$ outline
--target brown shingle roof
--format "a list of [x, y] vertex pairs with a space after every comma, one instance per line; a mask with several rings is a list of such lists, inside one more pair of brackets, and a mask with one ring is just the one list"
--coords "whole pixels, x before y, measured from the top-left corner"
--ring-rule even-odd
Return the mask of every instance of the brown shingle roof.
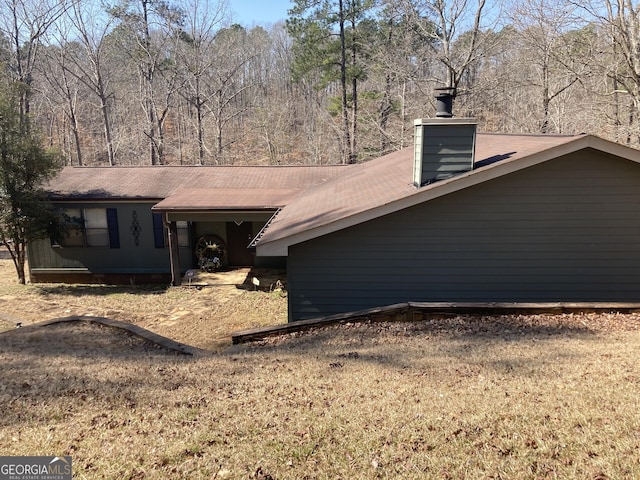
[[191, 211], [238, 210], [258, 210], [269, 209], [273, 210], [284, 206], [300, 193], [301, 188], [277, 189], [273, 188], [267, 189], [254, 188], [250, 189], [216, 188], [218, 189], [192, 189], [179, 191], [152, 207], [154, 211]]
[[163, 200], [154, 208], [167, 211], [276, 208], [284, 206], [257, 241], [258, 254], [285, 255], [288, 245], [345, 227], [428, 199], [448, 192], [526, 167], [529, 163], [543, 161], [583, 148], [592, 147], [640, 162], [640, 152], [591, 136], [476, 134], [475, 170], [417, 189], [413, 184], [413, 148], [408, 148], [358, 165], [346, 166], [209, 166], [119, 167], [67, 167], [49, 186], [48, 190], [54, 199], [65, 200], [114, 199], [131, 200], [140, 199]]
[[[349, 168], [344, 166], [159, 166], [117, 167], [66, 167], [46, 188], [52, 198], [58, 200], [134, 200], [139, 199], [162, 200], [178, 192], [186, 199], [184, 191], [194, 190], [193, 198], [202, 201], [202, 194], [197, 190], [208, 189], [222, 189], [248, 192], [255, 189], [260, 189], [261, 203], [272, 203], [276, 206], [281, 206], [284, 190], [297, 191], [324, 182]], [[226, 197], [220, 193], [213, 192], [212, 199], [219, 201]], [[273, 194], [273, 199], [269, 199], [269, 194]]]
[[[429, 190], [439, 188], [444, 183], [455, 180], [462, 175], [417, 189], [412, 182], [413, 148], [408, 148], [358, 165], [356, 169], [325, 184], [306, 192], [285, 207], [274, 219], [257, 242], [258, 254], [267, 252], [269, 242], [280, 245], [282, 239], [297, 237], [292, 243], [329, 232], [326, 226], [337, 229], [348, 226], [350, 218], [354, 218], [366, 212], [383, 209], [387, 206], [420, 195]], [[475, 152], [475, 169], [465, 175], [473, 175], [482, 169], [517, 161], [573, 142], [586, 136], [485, 134], [477, 134]], [[282, 247], [278, 246], [270, 254], [286, 254]]]

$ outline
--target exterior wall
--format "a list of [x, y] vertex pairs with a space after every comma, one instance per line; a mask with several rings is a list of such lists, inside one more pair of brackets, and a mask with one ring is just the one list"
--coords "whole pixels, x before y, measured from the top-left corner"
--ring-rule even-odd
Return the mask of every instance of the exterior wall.
[[[231, 216], [227, 214], [215, 214], [216, 221], [211, 221], [212, 215], [210, 214], [206, 222], [207, 218], [200, 215], [185, 217], [194, 220], [194, 243], [201, 237], [208, 235], [215, 235], [219, 237], [228, 245], [230, 240], [227, 237], [227, 222], [232, 222], [239, 218], [238, 214]], [[270, 212], [265, 214], [250, 214], [240, 215], [240, 218], [246, 218], [246, 221], [251, 223], [251, 230], [254, 235], [261, 230], [274, 213]], [[262, 268], [273, 267], [282, 267], [286, 260], [281, 257], [254, 257], [254, 266]], [[228, 254], [222, 259], [223, 265], [228, 266]], [[240, 245], [235, 248], [244, 248], [248, 245]]]
[[630, 161], [587, 150], [514, 173], [345, 230], [290, 247], [287, 263], [288, 277], [289, 319], [297, 320], [411, 301], [484, 302], [558, 302], [585, 301], [640, 302], [640, 166]]
[[[171, 280], [169, 248], [154, 248], [154, 228], [151, 208], [155, 203], [133, 203], [97, 202], [89, 203], [72, 202], [56, 204], [62, 208], [116, 208], [120, 243], [120, 248], [98, 247], [52, 247], [48, 239], [37, 241], [30, 244], [28, 253], [32, 282], [101, 283], [167, 283]], [[179, 249], [181, 272], [198, 267], [194, 252], [195, 243], [201, 235], [217, 235], [226, 242], [226, 223], [240, 218], [252, 222], [252, 228], [255, 233], [261, 230], [273, 213], [219, 213], [171, 215], [169, 220], [176, 221], [181, 220], [192, 222], [191, 246]], [[256, 259], [256, 267], [282, 267], [285, 259], [268, 257]], [[134, 220], [134, 212], [137, 219], [137, 229]]]
[[282, 270], [286, 269], [287, 261], [287, 257], [265, 256], [255, 256], [255, 268], [267, 268], [282, 269]]
[[[52, 247], [49, 240], [36, 241], [29, 245], [29, 264], [32, 282], [91, 282], [122, 283], [152, 281], [168, 281], [170, 275], [169, 248], [155, 248], [153, 223], [151, 209], [153, 203], [77, 203], [57, 204], [61, 207], [104, 208], [117, 208], [120, 248], [98, 247]], [[181, 269], [191, 268], [192, 257], [190, 248], [180, 248]]]

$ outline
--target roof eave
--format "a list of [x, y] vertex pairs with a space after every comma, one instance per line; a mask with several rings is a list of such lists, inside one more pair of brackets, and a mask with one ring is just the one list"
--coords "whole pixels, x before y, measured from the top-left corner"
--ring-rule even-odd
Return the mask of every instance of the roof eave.
[[640, 163], [640, 151], [590, 135], [583, 135], [569, 142], [524, 157], [488, 165], [417, 189], [415, 193], [390, 203], [361, 212], [321, 226], [269, 240], [267, 235], [266, 241], [259, 241], [256, 246], [256, 255], [261, 256], [287, 256], [290, 246], [341, 230], [346, 228], [438, 198], [520, 170], [540, 164], [558, 157], [574, 153], [583, 149], [592, 148]]
[[108, 196], [99, 196], [65, 195], [53, 195], [49, 194], [47, 197], [50, 202], [76, 202], [81, 203], [92, 202], [109, 203], [107, 202], [126, 203], [143, 203], [158, 202], [162, 200], [162, 198], [154, 197], [128, 197], [116, 196], [112, 197]]
[[206, 207], [201, 208], [193, 207], [160, 207], [154, 206], [150, 209], [156, 213], [181, 213], [185, 214], [196, 213], [200, 214], [205, 213], [217, 214], [221, 213], [230, 212], [234, 213], [241, 212], [256, 212], [260, 213], [277, 211], [281, 207], [275, 206], [227, 206], [218, 208]]

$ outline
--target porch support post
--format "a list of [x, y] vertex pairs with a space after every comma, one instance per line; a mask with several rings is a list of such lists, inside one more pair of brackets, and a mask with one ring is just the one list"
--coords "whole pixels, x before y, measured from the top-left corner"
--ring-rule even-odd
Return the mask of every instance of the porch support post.
[[181, 285], [181, 277], [180, 266], [179, 251], [177, 231], [177, 223], [168, 220], [168, 216], [165, 212], [164, 217], [164, 222], [168, 230], [168, 238], [170, 258], [171, 279], [171, 283], [173, 286], [177, 286]]

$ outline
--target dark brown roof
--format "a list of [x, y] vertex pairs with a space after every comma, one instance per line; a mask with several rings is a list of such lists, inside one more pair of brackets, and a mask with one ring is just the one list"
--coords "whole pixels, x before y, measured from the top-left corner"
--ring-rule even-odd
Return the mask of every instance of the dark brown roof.
[[209, 211], [229, 209], [281, 209], [256, 242], [258, 255], [286, 255], [289, 245], [350, 226], [505, 174], [585, 148], [592, 148], [640, 162], [640, 152], [593, 136], [476, 134], [475, 165], [472, 171], [419, 188], [413, 185], [413, 148], [408, 148], [361, 164], [349, 166], [202, 166], [124, 167], [68, 167], [49, 185], [48, 190], [55, 200], [128, 200], [145, 199], [161, 201], [153, 208], [163, 211]]
[[[201, 202], [203, 197], [200, 189], [214, 190], [219, 189], [244, 191], [246, 195], [253, 189], [260, 191], [261, 203], [282, 206], [283, 191], [288, 190], [287, 196], [289, 199], [292, 192], [325, 182], [349, 168], [348, 166], [156, 166], [123, 167], [65, 167], [59, 175], [50, 182], [46, 189], [53, 200], [162, 200], [178, 192], [184, 199], [186, 190], [194, 190], [193, 198]], [[224, 195], [213, 192], [212, 199], [217, 200], [224, 199]], [[274, 199], [268, 199], [272, 193]]]
[[154, 211], [183, 211], [197, 212], [227, 210], [262, 210], [267, 209], [274, 210], [284, 206], [300, 193], [301, 188], [277, 189], [260, 189], [256, 188], [248, 189], [216, 188], [218, 189], [192, 189], [178, 191], [153, 207]]
[[298, 197], [279, 212], [257, 241], [258, 255], [287, 255], [287, 246], [323, 235], [429, 199], [488, 179], [491, 175], [498, 176], [528, 166], [528, 162], [540, 162], [583, 148], [594, 147], [640, 161], [640, 152], [591, 136], [477, 134], [475, 152], [475, 167], [472, 171], [419, 188], [413, 186], [413, 148], [409, 148], [360, 164], [357, 168]]

